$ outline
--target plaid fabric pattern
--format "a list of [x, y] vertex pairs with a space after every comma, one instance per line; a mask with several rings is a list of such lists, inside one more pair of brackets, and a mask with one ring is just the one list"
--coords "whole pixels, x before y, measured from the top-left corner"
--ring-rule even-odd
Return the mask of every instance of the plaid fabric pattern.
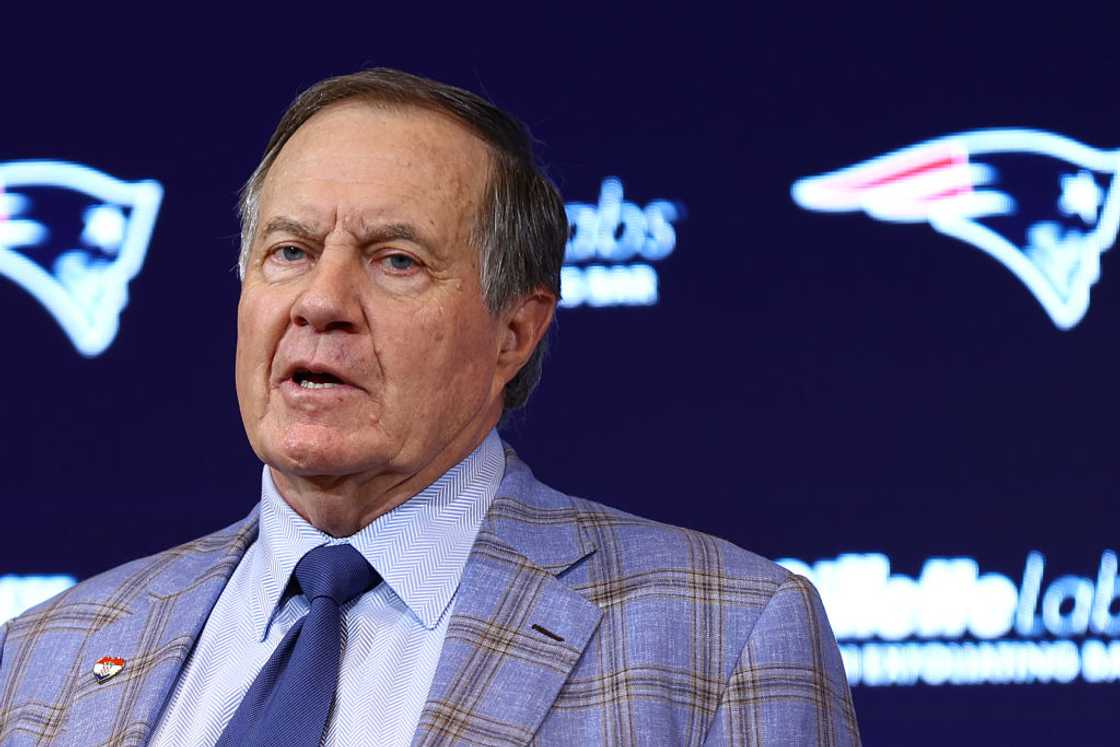
[[[471, 551], [414, 745], [567, 745], [576, 744], [859, 745], [857, 725], [840, 657], [816, 592], [805, 580], [717, 538], [639, 518], [551, 490], [536, 480], [509, 449], [505, 476]], [[204, 620], [257, 529], [255, 514], [247, 520], [207, 538], [123, 567], [83, 583], [0, 628], [0, 745], [136, 745], [145, 743]], [[98, 686], [89, 670], [102, 655], [122, 656], [127, 664], [118, 676]]]

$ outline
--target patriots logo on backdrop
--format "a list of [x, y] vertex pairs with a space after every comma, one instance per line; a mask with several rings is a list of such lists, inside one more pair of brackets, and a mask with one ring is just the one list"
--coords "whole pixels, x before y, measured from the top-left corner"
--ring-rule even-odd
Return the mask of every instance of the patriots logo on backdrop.
[[117, 335], [120, 314], [128, 302], [128, 284], [142, 268], [164, 190], [152, 180], [125, 182], [83, 165], [56, 161], [19, 161], [0, 163], [0, 275], [7, 276], [37, 299], [56, 319], [80, 354], [91, 358], [105, 351]]
[[936, 231], [972, 244], [999, 261], [1026, 285], [1059, 329], [1068, 330], [1082, 320], [1088, 308], [1090, 288], [1100, 276], [1100, 255], [1113, 245], [1120, 222], [1120, 192], [1115, 185], [1120, 166], [1120, 150], [1099, 150], [1058, 134], [1030, 129], [983, 129], [933, 139], [832, 172], [797, 180], [790, 189], [795, 202], [804, 209], [829, 212], [864, 212], [878, 220], [902, 223], [928, 222]]

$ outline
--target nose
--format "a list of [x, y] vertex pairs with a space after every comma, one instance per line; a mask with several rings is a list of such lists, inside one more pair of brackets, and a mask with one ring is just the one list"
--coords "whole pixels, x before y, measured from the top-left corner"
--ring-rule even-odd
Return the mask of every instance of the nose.
[[359, 285], [361, 270], [356, 259], [347, 252], [327, 249], [321, 253], [307, 277], [307, 284], [291, 308], [291, 320], [297, 326], [308, 326], [321, 333], [333, 331], [353, 332], [357, 330], [362, 318]]

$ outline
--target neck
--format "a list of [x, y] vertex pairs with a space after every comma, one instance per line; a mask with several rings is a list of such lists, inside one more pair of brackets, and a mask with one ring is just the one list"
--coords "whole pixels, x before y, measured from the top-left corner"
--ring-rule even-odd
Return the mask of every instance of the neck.
[[321, 531], [334, 537], [346, 537], [356, 533], [380, 516], [401, 505], [433, 483], [477, 448], [493, 428], [492, 424], [458, 445], [450, 445], [418, 470], [399, 470], [383, 469], [356, 475], [298, 475], [269, 466], [271, 477], [280, 495], [290, 507], [306, 521]]

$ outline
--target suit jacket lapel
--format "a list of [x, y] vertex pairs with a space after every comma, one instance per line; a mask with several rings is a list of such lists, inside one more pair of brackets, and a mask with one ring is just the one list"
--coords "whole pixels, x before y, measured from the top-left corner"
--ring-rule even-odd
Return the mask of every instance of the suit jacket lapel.
[[[143, 744], [149, 739], [173, 685], [223, 588], [249, 545], [257, 535], [256, 511], [249, 518], [223, 531], [155, 557], [150, 566], [129, 581], [117, 592], [124, 600], [123, 613], [88, 637], [76, 666], [74, 689], [61, 744], [87, 745], [92, 743]], [[112, 678], [99, 683], [91, 672], [95, 662], [105, 655], [125, 659], [124, 667]], [[129, 587], [135, 587], [133, 599], [126, 596]]]
[[485, 520], [465, 568], [441, 656], [413, 744], [529, 743], [599, 624], [603, 611], [556, 577], [595, 551], [577, 526], [570, 499], [541, 486], [511, 452], [507, 459], [507, 474]]

